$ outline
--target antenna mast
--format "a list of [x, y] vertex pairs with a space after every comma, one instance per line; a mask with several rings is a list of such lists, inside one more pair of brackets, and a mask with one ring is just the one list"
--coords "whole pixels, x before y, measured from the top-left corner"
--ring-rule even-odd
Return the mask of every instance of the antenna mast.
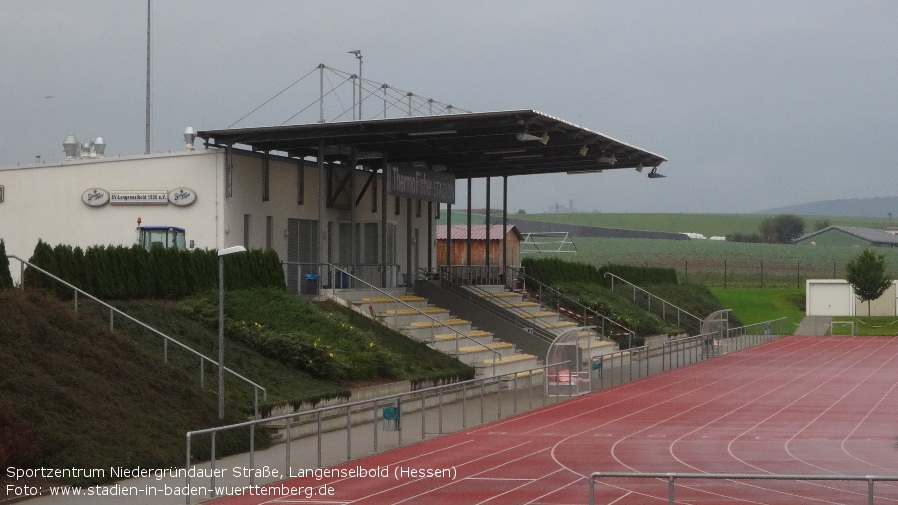
[[150, 39], [150, 0], [147, 0], [147, 39], [146, 86], [146, 126], [145, 149], [145, 154], [149, 155], [151, 150], [150, 121]]

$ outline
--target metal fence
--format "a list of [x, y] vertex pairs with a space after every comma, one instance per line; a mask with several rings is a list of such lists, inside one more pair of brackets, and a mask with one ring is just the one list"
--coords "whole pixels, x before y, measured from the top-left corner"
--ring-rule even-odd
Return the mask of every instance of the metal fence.
[[[474, 379], [442, 386], [438, 386], [262, 419], [257, 419], [231, 425], [191, 431], [186, 434], [185, 471], [186, 489], [191, 489], [190, 470], [192, 463], [191, 444], [196, 437], [209, 435], [211, 451], [209, 492], [214, 496], [216, 488], [216, 436], [225, 431], [247, 430], [249, 439], [248, 468], [250, 486], [255, 485], [256, 464], [255, 431], [257, 427], [281, 424], [285, 434], [283, 475], [291, 475], [294, 467], [291, 443], [295, 435], [311, 435], [316, 437], [316, 466], [322, 468], [324, 451], [323, 434], [336, 431], [345, 432], [345, 451], [347, 461], [362, 452], [366, 455], [424, 440], [428, 435], [439, 435], [468, 427], [471, 415], [477, 424], [489, 422], [523, 411], [533, 409], [535, 401], [541, 406], [560, 401], [563, 397], [560, 393], [553, 396], [543, 394], [543, 378], [548, 368], [566, 365], [570, 362], [561, 362], [509, 374]], [[420, 430], [412, 440], [403, 436], [403, 426], [411, 427], [412, 423], [403, 421], [413, 413], [418, 413]], [[370, 424], [369, 430], [371, 446], [364, 448], [352, 439], [361, 439], [361, 431], [352, 428]], [[453, 413], [454, 425], [450, 426], [444, 410], [451, 402], [455, 407]], [[306, 461], [298, 468], [308, 468], [310, 462]], [[429, 422], [428, 410], [433, 412]], [[189, 492], [185, 502], [190, 503]], [[385, 436], [381, 431], [392, 433]]]
[[[788, 475], [766, 474], [723, 474], [701, 473], [647, 473], [625, 472], [592, 472], [589, 478], [589, 505], [596, 505], [595, 486], [597, 479], [621, 478], [661, 480], [667, 487], [668, 504], [673, 505], [675, 501], [675, 488], [677, 479], [706, 480], [726, 480], [730, 481], [751, 480], [806, 481], [818, 481], [867, 482], [866, 496], [868, 505], [874, 505], [874, 482], [898, 482], [898, 476], [875, 476], [871, 475], [861, 476], [831, 475]], [[703, 486], [702, 490], [708, 490], [707, 486]]]

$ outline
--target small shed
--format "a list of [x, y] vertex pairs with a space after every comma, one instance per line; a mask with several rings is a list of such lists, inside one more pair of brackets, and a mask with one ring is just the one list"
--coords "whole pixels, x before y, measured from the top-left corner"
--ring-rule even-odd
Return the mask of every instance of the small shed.
[[[482, 266], [486, 265], [487, 249], [487, 224], [471, 225], [471, 253], [470, 264], [468, 260], [468, 228], [466, 224], [452, 225], [451, 242], [451, 256], [453, 265], [463, 265]], [[523, 237], [514, 225], [507, 225], [504, 232], [501, 224], [489, 225], [489, 264], [504, 269], [505, 266], [502, 261], [503, 250], [502, 239], [507, 238], [507, 251], [508, 259], [507, 266], [517, 267], [521, 265], [520, 245]], [[447, 265], [447, 225], [442, 224], [436, 226], [437, 248], [437, 266]]]
[[881, 229], [844, 226], [830, 226], [806, 235], [794, 240], [795, 244], [830, 246], [885, 247], [898, 247], [898, 236]]

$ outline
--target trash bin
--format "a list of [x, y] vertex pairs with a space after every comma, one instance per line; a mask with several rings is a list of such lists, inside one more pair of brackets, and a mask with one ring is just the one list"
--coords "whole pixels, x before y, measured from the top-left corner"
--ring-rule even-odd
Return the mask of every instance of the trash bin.
[[319, 274], [305, 274], [305, 285], [302, 294], [317, 295], [318, 293], [318, 288]]
[[382, 410], [382, 415], [384, 420], [383, 431], [398, 431], [400, 428], [400, 412], [398, 407], [384, 407]]

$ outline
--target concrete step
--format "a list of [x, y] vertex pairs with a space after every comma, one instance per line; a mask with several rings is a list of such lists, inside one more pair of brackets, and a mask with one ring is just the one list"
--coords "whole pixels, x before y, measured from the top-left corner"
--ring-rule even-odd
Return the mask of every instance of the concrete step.
[[379, 314], [387, 324], [396, 327], [405, 327], [416, 322], [429, 322], [434, 320], [443, 321], [450, 318], [450, 314], [448, 310], [438, 307], [425, 307], [413, 309], [408, 308], [396, 309], [391, 309]]
[[556, 322], [550, 322], [539, 324], [539, 327], [557, 333], [561, 333], [577, 326], [577, 323], [570, 321], [558, 321]]
[[472, 366], [479, 362], [499, 357], [505, 357], [515, 355], [517, 351], [514, 345], [506, 342], [492, 342], [485, 345], [467, 345], [463, 347], [459, 347], [457, 357], [460, 361]]
[[475, 364], [476, 376], [484, 376], [501, 375], [523, 371], [534, 368], [539, 366], [538, 359], [536, 356], [528, 354], [515, 354], [515, 355], [504, 357], [497, 359], [488, 359]]
[[389, 310], [402, 310], [410, 307], [417, 308], [426, 308], [428, 304], [427, 300], [422, 297], [413, 295], [403, 295], [395, 299], [388, 297], [364, 297], [363, 300], [357, 303], [362, 309], [370, 311], [373, 310], [375, 314], [381, 314]]
[[519, 372], [503, 376], [503, 389], [524, 389], [534, 385], [538, 385], [544, 383], [546, 374], [543, 368]]
[[374, 298], [381, 298], [385, 297], [384, 293], [389, 296], [385, 296], [388, 300], [390, 296], [397, 297], [407, 296], [407, 289], [404, 287], [397, 288], [380, 288], [380, 291], [371, 289], [346, 289], [338, 290], [337, 295], [343, 299], [355, 303], [367, 302]]
[[490, 332], [479, 330], [474, 330], [462, 333], [468, 337], [463, 337], [456, 333], [448, 333], [438, 334], [434, 336], [434, 340], [428, 345], [435, 349], [448, 354], [454, 354], [457, 347], [459, 348], [479, 344], [489, 344], [495, 342], [495, 336]]
[[517, 314], [517, 316], [524, 319], [541, 320], [547, 323], [559, 321], [559, 314], [554, 311], [539, 311], [537, 312], [529, 312], [525, 314]]
[[442, 334], [453, 331], [447, 329], [447, 327], [458, 332], [466, 333], [472, 330], [471, 322], [463, 319], [454, 318], [450, 318], [440, 322], [426, 321], [428, 322], [414, 322], [401, 329], [402, 333], [421, 341], [431, 342], [436, 334]]
[[496, 300], [493, 301], [498, 307], [516, 312], [520, 312], [524, 311], [529, 312], [538, 312], [543, 309], [540, 303], [528, 301], [508, 301], [500, 299], [502, 301]]

